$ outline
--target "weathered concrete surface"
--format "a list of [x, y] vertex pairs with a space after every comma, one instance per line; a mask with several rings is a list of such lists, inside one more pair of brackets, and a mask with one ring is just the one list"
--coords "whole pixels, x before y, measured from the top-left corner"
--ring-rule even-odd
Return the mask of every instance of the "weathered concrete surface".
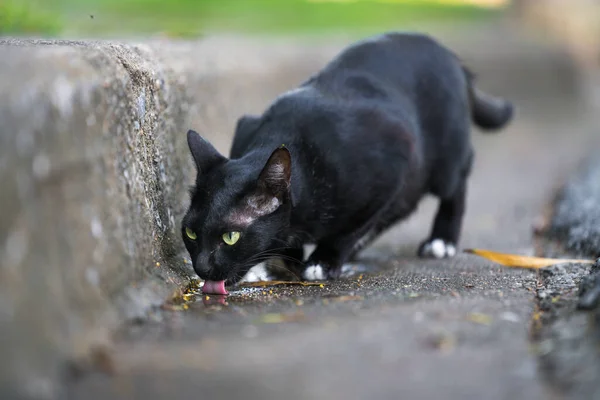
[[[428, 232], [436, 203], [428, 200], [413, 218], [384, 235], [365, 256], [376, 256], [376, 274], [348, 278], [324, 287], [248, 289], [233, 293], [224, 305], [214, 304], [215, 299], [197, 298], [187, 313], [156, 311], [146, 323], [126, 326], [106, 356], [115, 375], [92, 374], [70, 383], [70, 398], [129, 398], [152, 399], [175, 397], [282, 399], [446, 398], [451, 399], [547, 399], [559, 393], [539, 377], [537, 347], [530, 348], [529, 332], [536, 315], [537, 273], [502, 268], [475, 257], [461, 255], [453, 260], [425, 262], [414, 258], [415, 247]], [[463, 247], [481, 247], [533, 254], [532, 226], [552, 193], [578, 162], [594, 131], [589, 112], [576, 96], [576, 75], [560, 53], [531, 42], [514, 32], [496, 30], [477, 31], [461, 37], [444, 37], [480, 76], [482, 86], [516, 100], [519, 112], [515, 124], [498, 136], [474, 134], [477, 157], [469, 193]], [[217, 133], [230, 133], [237, 113], [260, 110], [270, 98], [268, 87], [289, 87], [299, 81], [304, 67], [314, 71], [336, 46], [306, 46], [292, 41], [282, 46], [270, 41], [267, 49], [248, 59], [251, 41], [224, 41], [219, 48], [245, 66], [251, 59], [268, 71], [281, 54], [294, 54], [285, 75], [269, 76], [269, 85], [254, 75], [254, 82], [239, 80], [248, 91], [236, 91], [223, 80], [214, 87], [236, 96], [233, 108], [215, 107], [213, 112], [223, 117], [203, 126]], [[222, 149], [227, 147], [231, 135], [216, 137]], [[244, 103], [247, 108], [234, 108]]]
[[[178, 88], [177, 77], [164, 70], [149, 47], [94, 43], [26, 42], [0, 42], [0, 90], [3, 94], [0, 104], [0, 180], [3, 186], [0, 201], [0, 336], [4, 339], [0, 348], [2, 389], [9, 383], [25, 388], [32, 394], [47, 395], [54, 393], [56, 379], [62, 372], [61, 362], [67, 357], [85, 355], [91, 343], [102, 343], [109, 328], [124, 316], [134, 316], [139, 310], [132, 306], [128, 294], [132, 284], [147, 285], [145, 298], [135, 291], [143, 303], [159, 303], [166, 293], [160, 282], [177, 276], [174, 271], [185, 265], [174, 258], [179, 246], [176, 218], [182, 211], [182, 201], [186, 188], [184, 171], [189, 168], [182, 132], [185, 128], [184, 107], [187, 102]], [[171, 268], [156, 268], [157, 263], [166, 264]], [[118, 306], [119, 301], [127, 302], [127, 307]]]

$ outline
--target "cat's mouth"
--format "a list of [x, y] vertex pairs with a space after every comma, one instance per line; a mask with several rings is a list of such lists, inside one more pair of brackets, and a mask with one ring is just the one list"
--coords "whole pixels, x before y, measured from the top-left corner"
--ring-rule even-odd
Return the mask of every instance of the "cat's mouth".
[[225, 287], [226, 284], [231, 286], [235, 286], [248, 271], [250, 269], [242, 267], [240, 268], [235, 268], [231, 271], [229, 273], [227, 278], [223, 280], [217, 280], [205, 279], [204, 284], [201, 291], [205, 294], [222, 295], [227, 295], [229, 294]]
[[206, 280], [202, 288], [202, 292], [206, 294], [227, 295], [228, 293], [226, 289], [225, 288], [225, 280], [215, 281]]

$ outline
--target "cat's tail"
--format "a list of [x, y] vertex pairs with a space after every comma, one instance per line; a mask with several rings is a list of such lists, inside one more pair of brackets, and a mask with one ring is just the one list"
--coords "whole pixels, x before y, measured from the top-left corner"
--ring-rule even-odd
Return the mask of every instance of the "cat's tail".
[[474, 84], [473, 75], [467, 70], [465, 70], [468, 82], [472, 119], [475, 124], [484, 130], [492, 131], [497, 130], [503, 127], [512, 119], [514, 112], [514, 107], [508, 100], [488, 94], [476, 88]]

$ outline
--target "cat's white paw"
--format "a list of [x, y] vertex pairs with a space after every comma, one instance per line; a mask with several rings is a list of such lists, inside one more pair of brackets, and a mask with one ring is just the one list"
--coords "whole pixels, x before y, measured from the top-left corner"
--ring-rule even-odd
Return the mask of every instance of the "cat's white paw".
[[265, 262], [258, 264], [250, 269], [246, 275], [241, 279], [241, 282], [255, 282], [266, 281], [270, 280], [270, 277], [266, 267]]
[[456, 249], [455, 245], [449, 242], [445, 242], [443, 239], [432, 239], [422, 245], [419, 254], [422, 257], [437, 258], [435, 259], [450, 258], [456, 256]]
[[321, 265], [317, 264], [318, 265], [309, 265], [305, 270], [303, 274], [304, 279], [310, 281], [326, 280], [326, 274], [324, 269]]

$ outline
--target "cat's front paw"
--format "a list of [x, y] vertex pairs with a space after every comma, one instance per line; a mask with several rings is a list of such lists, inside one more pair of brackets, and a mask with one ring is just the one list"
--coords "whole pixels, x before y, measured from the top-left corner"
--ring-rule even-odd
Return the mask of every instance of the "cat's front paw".
[[423, 258], [434, 258], [438, 259], [449, 258], [453, 257], [456, 253], [456, 247], [453, 243], [445, 241], [446, 240], [436, 238], [428, 240], [421, 244], [420, 249], [419, 247], [418, 255]]
[[308, 281], [318, 281], [332, 279], [337, 279], [341, 276], [342, 268], [335, 268], [323, 263], [309, 263], [305, 269], [303, 273], [303, 278]]
[[253, 282], [268, 281], [272, 279], [270, 275], [269, 271], [265, 262], [258, 264], [250, 269], [246, 274], [240, 281], [240, 283], [247, 282]]
[[306, 268], [303, 273], [303, 278], [308, 281], [316, 281], [323, 280], [327, 279], [327, 270], [320, 264], [309, 264]]

